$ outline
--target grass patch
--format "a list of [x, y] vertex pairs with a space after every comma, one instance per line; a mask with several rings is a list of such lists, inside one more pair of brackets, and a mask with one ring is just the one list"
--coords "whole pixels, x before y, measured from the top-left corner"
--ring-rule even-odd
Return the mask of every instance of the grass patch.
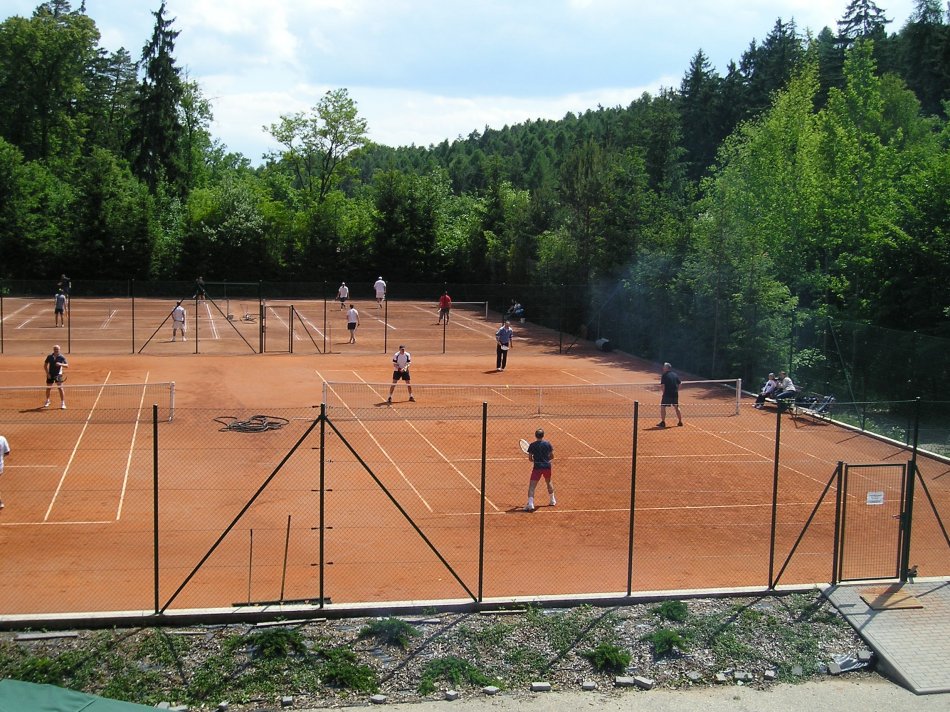
[[609, 616], [595, 618], [592, 606], [587, 605], [565, 611], [554, 611], [546, 613], [537, 607], [531, 607], [526, 614], [527, 621], [541, 632], [548, 641], [556, 654], [563, 655], [585, 639], [596, 629], [607, 626], [614, 619]]
[[667, 628], [661, 628], [641, 638], [641, 640], [651, 643], [655, 657], [663, 657], [676, 651], [685, 652], [688, 648], [686, 639], [680, 631]]
[[337, 647], [320, 651], [324, 661], [319, 671], [321, 679], [326, 683], [333, 686], [366, 693], [375, 692], [378, 688], [378, 683], [375, 672], [369, 666], [361, 664], [356, 654], [351, 650], [341, 647]]
[[246, 636], [246, 644], [253, 649], [259, 657], [268, 660], [276, 660], [305, 655], [307, 651], [303, 638], [299, 631], [282, 628], [270, 628], [260, 631], [256, 631]]
[[480, 629], [465, 626], [459, 629], [459, 636], [478, 647], [503, 647], [517, 627], [510, 623], [497, 622]]
[[501, 683], [479, 670], [469, 662], [455, 656], [448, 656], [431, 660], [423, 668], [418, 690], [421, 694], [426, 695], [430, 694], [436, 690], [436, 683], [447, 682], [453, 687], [458, 687], [464, 684], [482, 687], [489, 685], [503, 687]]
[[527, 646], [516, 646], [504, 652], [504, 661], [510, 668], [509, 674], [512, 681], [521, 681], [529, 677], [535, 677], [548, 667], [548, 658], [542, 652]]
[[385, 644], [399, 647], [405, 650], [409, 648], [412, 638], [419, 636], [419, 631], [412, 625], [398, 618], [391, 617], [374, 621], [362, 629], [360, 633], [360, 638], [373, 637]]

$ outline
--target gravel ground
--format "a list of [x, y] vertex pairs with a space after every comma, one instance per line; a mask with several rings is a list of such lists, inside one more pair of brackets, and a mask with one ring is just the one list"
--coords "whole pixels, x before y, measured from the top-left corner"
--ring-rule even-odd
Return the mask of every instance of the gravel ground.
[[[555, 693], [580, 694], [583, 682], [596, 684], [595, 696], [642, 695], [642, 690], [616, 688], [616, 677], [634, 677], [658, 691], [736, 688], [764, 691], [826, 679], [829, 663], [857, 661], [865, 647], [862, 640], [818, 591], [765, 597], [698, 599], [607, 608], [587, 606], [564, 609], [532, 608], [492, 613], [437, 613], [393, 619], [350, 619], [258, 625], [235, 625], [173, 630], [76, 631], [75, 637], [27, 640], [23, 633], [0, 633], [0, 676], [53, 682], [96, 694], [150, 704], [188, 705], [190, 710], [214, 710], [225, 700], [230, 710], [318, 709], [370, 704], [372, 695], [385, 695], [387, 704], [442, 700], [453, 689], [466, 701], [484, 697], [483, 688], [491, 684], [501, 691], [489, 704], [532, 699], [531, 682], [548, 682]], [[62, 655], [73, 662], [92, 657], [97, 665], [87, 675], [59, 680], [35, 679], [37, 660], [58, 660]], [[619, 665], [612, 670], [597, 670], [588, 653], [599, 646]], [[849, 680], [879, 680], [867, 666], [848, 673]], [[363, 689], [341, 687], [341, 680], [362, 681]], [[327, 651], [344, 651], [345, 658], [329, 657]], [[328, 665], [330, 660], [344, 661], [343, 670]]]

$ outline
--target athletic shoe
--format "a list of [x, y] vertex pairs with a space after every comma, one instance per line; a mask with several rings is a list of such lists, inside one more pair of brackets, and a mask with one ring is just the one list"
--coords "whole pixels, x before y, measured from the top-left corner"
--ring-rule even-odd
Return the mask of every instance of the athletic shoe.
[[4, 507], [4, 505], [1, 499], [0, 502], [0, 509], [3, 509]]
[[529, 503], [524, 507], [524, 511], [527, 512], [534, 512], [535, 508], [533, 504]]
[[390, 397], [388, 398], [387, 399], [387, 404], [392, 404], [392, 398]]
[[414, 397], [410, 395], [409, 397], [409, 401], [411, 402], [415, 402], [415, 398]]
[[61, 409], [65, 410], [66, 408], [66, 404], [64, 403], [61, 404]]
[[556, 506], [557, 502], [556, 503], [556, 498], [552, 495], [550, 499], [550, 506]]
[[685, 424], [681, 421], [680, 420], [677, 424], [678, 427], [683, 427], [684, 425]]
[[496, 371], [501, 372], [503, 369], [501, 367], [497, 367], [496, 370]]
[[50, 405], [50, 401], [48, 400], [44, 403], [43, 407], [46, 408], [48, 408]]
[[657, 428], [665, 428], [666, 426], [665, 422], [663, 420], [656, 425]]
[[756, 409], [763, 409], [763, 405], [761, 404], [755, 404], [754, 407]]

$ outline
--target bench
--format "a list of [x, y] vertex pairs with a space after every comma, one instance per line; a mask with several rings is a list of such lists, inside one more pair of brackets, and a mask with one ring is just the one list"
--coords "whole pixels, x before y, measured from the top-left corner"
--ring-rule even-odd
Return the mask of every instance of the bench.
[[793, 417], [804, 414], [820, 418], [830, 418], [833, 407], [836, 401], [835, 396], [815, 393], [805, 393], [799, 390], [794, 399], [777, 399], [773, 397], [766, 398], [766, 402], [777, 406], [780, 412], [789, 412]]

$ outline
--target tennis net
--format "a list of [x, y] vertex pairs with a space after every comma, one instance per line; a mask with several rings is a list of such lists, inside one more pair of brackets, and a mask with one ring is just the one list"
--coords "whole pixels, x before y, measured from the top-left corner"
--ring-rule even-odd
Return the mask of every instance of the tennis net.
[[61, 410], [58, 386], [54, 385], [50, 392], [50, 406], [45, 408], [46, 386], [14, 387], [0, 387], [0, 422], [21, 422], [32, 417], [43, 417], [49, 411], [57, 409], [56, 422], [84, 421], [105, 422], [121, 422], [152, 421], [152, 405], [157, 405], [159, 420], [172, 420], [174, 415], [175, 382], [161, 382], [142, 384], [72, 384], [68, 383], [62, 384], [67, 410]]
[[[329, 417], [339, 419], [378, 420], [414, 418], [457, 419], [480, 417], [483, 402], [488, 404], [489, 417], [525, 418], [530, 417], [631, 417], [634, 403], [639, 402], [642, 406], [659, 406], [662, 391], [657, 382], [646, 384], [536, 385], [529, 386], [503, 385], [441, 385], [413, 384], [414, 403], [409, 403], [405, 385], [398, 384], [394, 393], [394, 405], [403, 407], [390, 407], [387, 401], [390, 384], [377, 384], [358, 382], [325, 382], [324, 387], [324, 400]], [[680, 386], [679, 401], [686, 417], [710, 417], [738, 415], [741, 396], [741, 379], [684, 381]]]

